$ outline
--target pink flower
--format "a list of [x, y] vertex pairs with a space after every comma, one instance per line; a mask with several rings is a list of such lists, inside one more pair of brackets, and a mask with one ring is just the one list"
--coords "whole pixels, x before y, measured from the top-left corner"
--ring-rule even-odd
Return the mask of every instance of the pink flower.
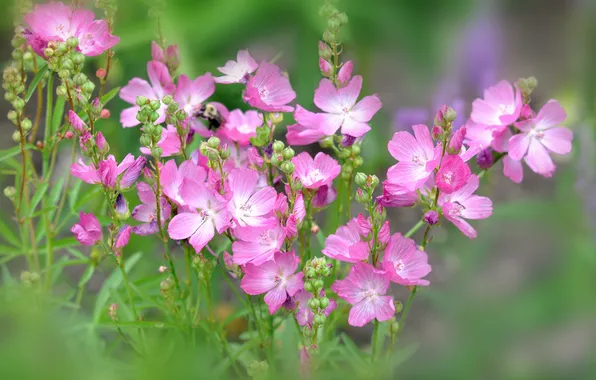
[[341, 170], [341, 166], [332, 158], [326, 154], [321, 152], [317, 153], [314, 159], [306, 152], [304, 152], [292, 158], [292, 162], [295, 166], [294, 178], [299, 178], [304, 188], [315, 189], [325, 185], [331, 185], [333, 181], [339, 174]]
[[393, 183], [386, 180], [383, 184], [383, 195], [377, 197], [377, 201], [384, 207], [409, 207], [414, 205], [418, 201], [419, 197], [418, 192], [408, 190], [398, 184]]
[[230, 188], [232, 195], [227, 206], [229, 212], [235, 222], [242, 227], [250, 226], [254, 227], [267, 226], [276, 222], [269, 215], [274, 208], [277, 194], [274, 188], [269, 186], [264, 187], [257, 190], [256, 186], [259, 179], [259, 173], [251, 169], [234, 169], [229, 176]]
[[237, 239], [232, 245], [233, 255], [233, 259], [236, 264], [242, 265], [250, 262], [256, 265], [259, 265], [272, 259], [275, 253], [281, 248], [286, 236], [286, 232], [279, 223], [276, 227], [239, 227], [234, 230], [234, 235]]
[[99, 162], [97, 170], [92, 166], [88, 166], [81, 160], [71, 165], [71, 174], [87, 183], [94, 184], [100, 183], [107, 188], [115, 188], [118, 183], [120, 188], [126, 188], [132, 185], [140, 175], [145, 165], [146, 161], [144, 157], [140, 157], [135, 160], [131, 154], [128, 154], [119, 165], [112, 154], [108, 158]]
[[462, 148], [463, 143], [467, 133], [467, 130], [465, 124], [452, 134], [452, 135], [447, 148], [450, 153], [459, 153]]
[[395, 312], [393, 297], [389, 296], [385, 296], [390, 284], [389, 276], [383, 271], [378, 270], [369, 264], [359, 262], [354, 265], [347, 277], [343, 280], [336, 281], [330, 288], [340, 297], [353, 305], [349, 313], [348, 323], [352, 326], [361, 327], [375, 319], [381, 322], [391, 319]]
[[426, 253], [417, 249], [415, 242], [411, 239], [404, 237], [399, 233], [395, 233], [391, 238], [385, 250], [383, 261], [383, 267], [390, 277], [392, 281], [399, 284], [408, 286], [415, 285], [424, 286], [429, 285], [429, 281], [422, 279], [431, 272], [431, 267], [428, 263], [428, 257]]
[[[304, 325], [312, 326], [314, 316], [313, 312], [308, 305], [308, 301], [312, 298], [312, 294], [309, 293], [301, 289], [294, 297], [295, 302], [297, 302], [298, 306], [296, 312], [296, 319], [300, 326], [306, 326]], [[328, 306], [322, 311], [322, 315], [329, 316], [333, 310], [337, 307], [337, 303], [334, 299], [330, 298]], [[324, 290], [320, 293], [323, 298], [325, 294]]]
[[221, 234], [230, 226], [230, 218], [226, 206], [226, 202], [219, 197], [210, 189], [195, 182], [191, 183], [187, 183], [181, 188], [180, 194], [185, 204], [197, 212], [182, 212], [172, 218], [168, 227], [168, 232], [171, 239], [178, 240], [189, 239], [189, 243], [192, 245], [196, 252], [200, 252], [204, 247], [214, 236], [216, 231]]
[[262, 62], [255, 75], [248, 80], [244, 94], [244, 101], [251, 106], [266, 112], [292, 112], [294, 108], [286, 104], [295, 99], [296, 95], [292, 88], [288, 77], [284, 75], [278, 66], [266, 62]]
[[332, 203], [337, 198], [337, 193], [336, 189], [331, 186], [327, 185], [323, 185], [317, 189], [316, 193], [312, 199], [312, 206], [317, 209], [326, 207]]
[[329, 77], [329, 76], [333, 75], [333, 67], [328, 61], [321, 57], [319, 59], [319, 68], [323, 76]]
[[340, 85], [340, 86], [344, 86], [349, 83], [349, 82], [352, 77], [353, 66], [353, 62], [351, 61], [346, 61], [341, 67], [338, 72], [337, 79]]
[[324, 122], [324, 114], [313, 113], [297, 105], [294, 113], [294, 117], [297, 123], [287, 127], [287, 140], [289, 145], [308, 145], [318, 141], [327, 136], [332, 135], [337, 131], [329, 128]]
[[370, 249], [367, 242], [363, 242], [361, 238], [361, 229], [355, 217], [344, 226], [340, 226], [335, 233], [328, 236], [325, 242], [325, 246], [322, 251], [323, 254], [334, 259], [346, 262], [354, 263], [368, 259]]
[[237, 54], [237, 61], [230, 60], [222, 67], [218, 67], [218, 71], [226, 75], [219, 77], [215, 77], [215, 82], [225, 84], [238, 83], [246, 83], [250, 74], [254, 72], [259, 66], [257, 62], [252, 58], [247, 50], [240, 50]]
[[435, 181], [438, 188], [442, 193], [446, 193], [448, 194], [458, 190], [464, 186], [468, 181], [471, 175], [471, 171], [469, 167], [462, 159], [459, 155], [455, 154], [456, 155], [448, 155], [443, 158], [441, 165], [437, 173]]
[[102, 233], [101, 226], [98, 220], [92, 213], [86, 214], [82, 212], [79, 214], [80, 218], [79, 223], [75, 224], [71, 229], [71, 231], [75, 236], [76, 240], [81, 244], [87, 246], [93, 246], [102, 239]]
[[400, 162], [388, 169], [387, 177], [389, 182], [397, 184], [409, 191], [414, 191], [424, 184], [431, 175], [439, 163], [440, 158], [440, 154], [435, 155], [435, 150], [431, 136], [427, 126], [423, 125], [413, 125], [414, 137], [411, 133], [403, 131], [395, 133], [388, 145], [389, 153]]
[[274, 259], [265, 262], [257, 266], [251, 263], [247, 264], [244, 269], [245, 274], [241, 281], [240, 285], [244, 292], [250, 295], [257, 295], [265, 293], [264, 301], [268, 305], [271, 316], [286, 302], [287, 298], [293, 296], [302, 289], [303, 285], [302, 279], [304, 274], [301, 272], [294, 274], [301, 260], [292, 252], [275, 252]]
[[478, 189], [479, 183], [479, 179], [476, 175], [472, 175], [464, 187], [450, 194], [442, 193], [439, 198], [438, 203], [441, 207], [445, 218], [451, 222], [470, 239], [476, 238], [477, 234], [475, 230], [465, 219], [484, 219], [489, 217], [492, 213], [492, 202], [489, 198], [475, 195], [472, 194]]
[[194, 117], [201, 106], [208, 98], [212, 96], [215, 91], [215, 82], [213, 77], [210, 72], [198, 77], [194, 80], [189, 79], [187, 75], [180, 75], [179, 77], [174, 99], [179, 105], [189, 116], [190, 124], [202, 137], [209, 137], [212, 133], [203, 125], [201, 121]]
[[[180, 137], [175, 127], [170, 125], [168, 125], [166, 129], [163, 129], [161, 138], [157, 145], [162, 151], [161, 157], [167, 157], [179, 154], [181, 150], [181, 146]], [[143, 154], [151, 155], [151, 150], [145, 147], [141, 147], [140, 150]]]
[[123, 225], [118, 232], [114, 240], [114, 249], [120, 249], [124, 247], [128, 244], [132, 230], [131, 226], [127, 225]]
[[168, 46], [167, 47], [165, 52], [155, 41], [152, 41], [152, 59], [158, 61], [176, 68], [180, 65], [180, 54], [178, 46], [176, 44]]
[[101, 132], [97, 132], [95, 138], [96, 144], [98, 149], [103, 152], [108, 150], [107, 144], [107, 142], [105, 138]]
[[84, 182], [91, 184], [95, 184], [100, 182], [99, 176], [96, 169], [91, 165], [86, 165], [80, 158], [77, 162], [72, 164], [70, 168], [71, 172], [71, 175], [80, 179]]
[[256, 135], [256, 129], [263, 124], [263, 116], [259, 113], [253, 110], [249, 110], [244, 113], [239, 109], [230, 112], [222, 131], [225, 136], [230, 140], [237, 143], [241, 146], [246, 146], [250, 144], [250, 138], [255, 137]]
[[200, 184], [204, 183], [207, 177], [207, 173], [204, 168], [196, 164], [192, 161], [188, 160], [181, 163], [179, 168], [176, 167], [176, 163], [173, 159], [167, 162], [166, 162], [161, 171], [161, 184], [163, 188], [163, 194], [173, 202], [179, 205], [185, 205], [184, 201], [181, 195], [181, 188], [185, 181], [195, 184]]
[[33, 11], [25, 15], [24, 19], [29, 27], [24, 34], [28, 42], [37, 54], [44, 57], [43, 49], [47, 47], [49, 42], [64, 41], [71, 37], [76, 37], [79, 41], [78, 50], [86, 56], [96, 56], [111, 48], [119, 42], [119, 37], [111, 35], [105, 20], [94, 20], [95, 14], [89, 10], [79, 9], [74, 10], [61, 2], [51, 2], [47, 4], [36, 5]]
[[86, 126], [84, 122], [77, 114], [77, 113], [72, 110], [69, 110], [68, 115], [69, 122], [70, 122], [73, 127], [74, 130], [80, 133], [82, 133], [86, 128]]
[[[140, 123], [136, 117], [140, 109], [136, 102], [137, 96], [143, 96], [150, 100], [161, 100], [164, 96], [174, 94], [175, 86], [173, 83], [167, 68], [162, 62], [156, 61], [151, 61], [147, 63], [147, 70], [150, 83], [140, 78], [132, 78], [129, 83], [120, 90], [120, 98], [133, 106], [123, 110], [120, 117], [120, 121], [124, 127], [134, 127]], [[167, 106], [163, 103], [157, 112], [160, 117], [156, 120], [155, 124], [162, 124], [165, 120], [165, 113]]]
[[506, 126], [515, 122], [519, 117], [523, 103], [520, 91], [516, 88], [514, 93], [513, 86], [508, 82], [504, 80], [495, 85], [484, 90], [484, 98], [474, 100], [472, 107], [471, 119], [476, 123], [491, 126]]
[[344, 88], [337, 89], [329, 79], [322, 79], [319, 86], [315, 92], [314, 101], [318, 108], [324, 111], [324, 122], [333, 133], [341, 127], [342, 134], [358, 137], [362, 136], [370, 130], [368, 123], [379, 110], [382, 105], [380, 100], [377, 95], [367, 96], [358, 102], [357, 101], [362, 85], [362, 76], [354, 76]]
[[[142, 204], [135, 207], [132, 212], [132, 218], [136, 220], [145, 223], [140, 225], [133, 227], [133, 232], [138, 235], [144, 236], [153, 234], [159, 231], [159, 226], [157, 222], [157, 204], [155, 195], [153, 189], [147, 184], [143, 182], [139, 182], [137, 185], [138, 196]], [[162, 223], [170, 217], [171, 212], [171, 208], [165, 197], [160, 197], [161, 209], [160, 215]]]
[[556, 167], [549, 155], [549, 151], [559, 154], [568, 154], [571, 150], [572, 146], [573, 134], [569, 129], [562, 127], [556, 127], [566, 119], [566, 112], [556, 100], [549, 100], [540, 110], [535, 118], [516, 123], [515, 126], [522, 132], [510, 138], [509, 143], [509, 155], [513, 160], [518, 161], [523, 158], [530, 168], [535, 172], [546, 177], [551, 177], [554, 172]]

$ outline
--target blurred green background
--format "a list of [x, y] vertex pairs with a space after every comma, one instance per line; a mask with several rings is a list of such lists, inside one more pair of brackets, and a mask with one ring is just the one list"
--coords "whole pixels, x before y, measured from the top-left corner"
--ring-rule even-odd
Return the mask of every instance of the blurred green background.
[[[487, 220], [475, 223], [480, 237], [472, 242], [450, 227], [438, 228], [429, 249], [433, 271], [430, 276], [432, 286], [419, 292], [400, 343], [407, 360], [398, 368], [402, 378], [507, 379], [553, 378], [596, 379], [596, 172], [596, 124], [596, 1], [587, 0], [422, 1], [342, 0], [337, 7], [348, 14], [343, 58], [355, 60], [355, 72], [365, 77], [363, 94], [378, 93], [384, 104], [363, 147], [365, 171], [385, 177], [385, 169], [394, 163], [384, 147], [411, 107], [417, 108], [431, 119], [437, 102], [459, 101], [468, 116], [472, 100], [481, 94], [480, 83], [486, 80], [514, 79], [534, 74], [540, 83], [533, 97], [535, 110], [550, 98], [557, 98], [568, 111], [567, 126], [575, 132], [574, 151], [570, 156], [557, 158], [558, 169], [553, 179], [539, 177], [526, 168], [523, 184], [517, 185], [502, 176], [500, 165], [493, 170], [481, 191], [495, 200], [495, 214]], [[179, 72], [194, 77], [207, 71], [214, 72], [241, 49], [248, 48], [259, 61], [283, 53], [277, 64], [288, 70], [299, 104], [313, 110], [313, 92], [320, 79], [317, 44], [326, 22], [317, 14], [322, 0], [164, 0], [162, 24], [167, 43], [178, 43], [183, 58]], [[155, 24], [148, 16], [149, 1], [121, 0], [114, 33], [121, 37], [109, 85], [123, 86], [132, 76], [146, 78], [145, 64], [150, 58], [150, 43], [155, 37]], [[109, 106], [113, 117], [100, 125], [117, 157], [138, 151], [138, 129], [122, 129], [116, 121], [125, 103], [118, 99]], [[143, 266], [148, 273], [155, 272], [160, 257], [150, 240], [134, 238], [127, 252], [146, 252]], [[392, 231], [406, 231], [420, 217], [416, 209], [391, 209]], [[0, 52], [4, 63], [9, 59], [12, 28], [11, 12], [1, 13]], [[243, 107], [237, 86], [218, 86], [214, 97], [231, 108]], [[0, 329], [1, 351], [20, 357], [6, 327]], [[9, 147], [12, 127], [7, 120], [0, 120], [1, 149]], [[68, 175], [69, 148], [65, 145], [62, 175]], [[365, 342], [371, 331], [366, 329], [349, 333]], [[10, 213], [10, 204], [3, 196], [0, 203], [3, 214]], [[90, 284], [97, 289], [105, 277], [99, 272]], [[98, 60], [90, 62], [90, 74], [102, 63]], [[397, 298], [405, 302], [407, 293], [396, 289]], [[19, 277], [17, 262], [10, 267], [14, 277]], [[6, 114], [8, 104], [0, 103], [0, 114]], [[0, 367], [10, 356], [0, 355]], [[70, 282], [76, 283], [80, 274], [74, 273]], [[2, 176], [2, 188], [11, 178]]]

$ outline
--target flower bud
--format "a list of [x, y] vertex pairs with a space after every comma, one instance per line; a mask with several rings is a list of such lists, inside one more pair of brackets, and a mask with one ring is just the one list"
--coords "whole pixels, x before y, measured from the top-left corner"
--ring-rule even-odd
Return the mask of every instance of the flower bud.
[[330, 44], [332, 44], [336, 42], [336, 34], [328, 30], [324, 30], [326, 31], [323, 34], [323, 40], [326, 42]]
[[452, 154], [458, 154], [461, 150], [466, 134], [467, 131], [465, 126], [463, 126], [460, 128], [454, 133], [452, 135], [447, 148], [449, 153]]
[[336, 14], [336, 17], [338, 21], [339, 21], [341, 25], [346, 25], [348, 22], [348, 16], [343, 12]]
[[18, 111], [22, 111], [25, 106], [25, 101], [22, 99], [17, 97], [16, 99], [12, 101], [13, 108]]
[[162, 102], [167, 105], [168, 105], [172, 104], [173, 100], [173, 97], [171, 95], [167, 95], [162, 98]]
[[43, 49], [43, 55], [48, 58], [53, 56], [54, 55], [54, 51], [53, 49], [48, 47], [48, 48]]
[[159, 110], [161, 106], [161, 102], [158, 100], [152, 100], [151, 102], [150, 100], [149, 106], [153, 111], [157, 111]]
[[440, 126], [435, 125], [434, 127], [433, 125], [432, 131], [431, 133], [434, 140], [438, 141], [442, 141], [443, 139], [443, 131]]
[[361, 149], [359, 145], [353, 145], [351, 146], [352, 154], [355, 155], [359, 155], [361, 151]]
[[142, 96], [138, 96], [136, 99], [136, 105], [141, 106], [147, 104], [148, 99], [146, 97]]
[[71, 59], [67, 58], [63, 60], [62, 59], [62, 63], [61, 68], [65, 70], [73, 70], [74, 68], [74, 63]]
[[273, 144], [272, 147], [274, 152], [279, 153], [281, 153], [283, 150], [285, 146], [283, 142], [281, 141], [276, 140]]
[[318, 310], [320, 303], [319, 304], [319, 299], [315, 298], [312, 298], [308, 300], [308, 305], [310, 309], [315, 311]]
[[188, 114], [183, 110], [178, 110], [175, 115], [177, 119], [177, 120], [181, 121], [185, 120], [188, 116]]
[[324, 148], [331, 148], [333, 145], [333, 137], [331, 136], [325, 138], [319, 142], [321, 147]]
[[403, 309], [403, 305], [402, 302], [398, 301], [394, 301], [394, 305], [396, 313], [400, 313]]
[[107, 109], [102, 109], [100, 112], [100, 118], [104, 119], [108, 119], [109, 118], [111, 114], [109, 110]]
[[121, 192], [116, 196], [116, 201], [114, 206], [115, 212], [115, 214], [119, 220], [127, 220], [130, 216], [131, 214], [129, 210], [128, 203], [125, 199]]
[[271, 123], [275, 125], [280, 124], [282, 121], [283, 123], [283, 113], [277, 112], [276, 113], [272, 113], [268, 114], [268, 118]]
[[486, 170], [492, 167], [494, 163], [494, 155], [493, 157], [492, 149], [488, 148], [481, 151], [477, 154], [476, 159], [478, 165], [480, 169]]
[[96, 72], [96, 77], [100, 79], [106, 78], [105, 77], [107, 73], [105, 69], [103, 68], [99, 68]]
[[89, 81], [87, 81], [82, 87], [82, 89], [85, 93], [90, 94], [92, 93], [95, 88], [95, 84], [93, 82]]
[[62, 96], [62, 97], [66, 96], [67, 92], [66, 87], [61, 85], [58, 85], [56, 89], [56, 93], [58, 96]]
[[313, 323], [318, 326], [322, 326], [325, 322], [326, 318], [324, 315], [320, 314], [315, 314], [313, 318]]
[[16, 99], [16, 95], [12, 92], [6, 92], [4, 95], [5, 100], [8, 100], [6, 101], [11, 102], [15, 100]]
[[16, 188], [12, 186], [7, 186], [9, 187], [4, 188], [4, 195], [8, 198], [13, 200], [16, 194]]
[[329, 60], [332, 56], [332, 51], [330, 47], [324, 42], [323, 41], [319, 41], [318, 45], [319, 49], [319, 57], [325, 60]]
[[288, 147], [283, 150], [282, 154], [285, 160], [290, 160], [294, 157], [295, 153], [295, 151], [290, 147]]
[[157, 121], [159, 118], [159, 113], [155, 111], [152, 111], [149, 116], [149, 120], [153, 123]]
[[229, 158], [231, 153], [229, 148], [226, 146], [224, 150], [223, 148], [220, 152], [220, 157], [224, 160], [228, 159]]
[[218, 148], [220, 144], [220, 139], [214, 136], [213, 136], [208, 139], [207, 144], [210, 147], [214, 149]]
[[307, 281], [304, 283], [304, 287], [307, 292], [312, 293], [314, 291], [314, 287], [312, 282], [311, 281]]
[[72, 48], [76, 48], [78, 46], [79, 42], [78, 38], [74, 37], [69, 37], [66, 42], [68, 46]]
[[289, 161], [286, 161], [281, 164], [281, 170], [285, 173], [289, 175], [293, 174], [295, 170], [295, 167], [293, 163]]
[[333, 74], [334, 69], [330, 62], [321, 57], [320, 59], [319, 57], [319, 67], [321, 72], [324, 77], [331, 77]]
[[432, 226], [437, 224], [439, 219], [439, 215], [437, 211], [431, 210], [427, 212], [426, 212], [424, 216], [424, 220], [427, 224]]
[[357, 168], [363, 165], [363, 158], [359, 156], [357, 157], [355, 157], [352, 162], [354, 167]]
[[74, 55], [73, 53], [72, 59], [76, 66], [77, 65], [81, 65], [83, 64], [85, 60], [85, 56], [81, 53], [75, 53]]
[[319, 299], [319, 305], [321, 309], [326, 309], [328, 306], [330, 302], [329, 298], [325, 297], [323, 297]]
[[21, 128], [26, 132], [27, 132], [32, 129], [32, 124], [31, 120], [27, 118], [21, 121]]
[[364, 187], [366, 184], [368, 176], [365, 174], [361, 172], [358, 172], [355, 176], [355, 181], [356, 185], [360, 187]]
[[14, 131], [12, 135], [12, 140], [16, 143], [20, 143], [21, 139], [21, 135], [19, 131], [17, 130], [18, 131]]
[[341, 25], [339, 20], [335, 17], [332, 17], [328, 19], [328, 28], [332, 31], [337, 31]]
[[526, 99], [530, 96], [533, 91], [537, 86], [537, 80], [534, 76], [526, 78], [521, 78], [516, 82], [516, 86], [518, 87], [524, 98], [525, 99]]
[[12, 110], [7, 113], [7, 117], [10, 121], [15, 122], [18, 116], [17, 112], [13, 110]]
[[64, 135], [65, 139], [68, 139], [69, 140], [73, 138], [74, 137], [74, 133], [71, 131], [67, 131]]
[[452, 107], [445, 105], [443, 105], [439, 110], [435, 118], [435, 124], [445, 128], [450, 125], [455, 119], [457, 115], [455, 111]]

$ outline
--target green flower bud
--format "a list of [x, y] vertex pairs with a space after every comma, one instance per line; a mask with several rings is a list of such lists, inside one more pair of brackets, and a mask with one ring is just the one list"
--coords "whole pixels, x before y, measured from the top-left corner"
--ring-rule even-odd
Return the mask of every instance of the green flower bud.
[[18, 131], [14, 131], [12, 135], [12, 140], [16, 143], [20, 143], [21, 139], [21, 135], [19, 131], [17, 130]]
[[403, 304], [399, 301], [394, 301], [394, 305], [396, 313], [400, 313], [403, 309]]
[[336, 41], [336, 34], [328, 30], [324, 30], [326, 31], [323, 34], [323, 40], [328, 43], [330, 44], [334, 44]]
[[152, 113], [151, 111], [149, 118], [150, 122], [154, 123], [155, 122], [159, 119], [159, 113], [155, 111], [153, 111]]
[[16, 99], [16, 95], [12, 92], [6, 92], [4, 95], [5, 100], [8, 100], [6, 101], [11, 102], [15, 100]]
[[332, 51], [330, 47], [325, 43], [323, 41], [319, 41], [319, 57], [320, 57], [328, 61], [332, 56]]
[[326, 309], [328, 306], [330, 302], [329, 298], [325, 297], [323, 297], [319, 299], [319, 307], [322, 309]]
[[225, 159], [229, 158], [231, 153], [229, 148], [225, 148], [227, 149], [223, 149], [220, 153], [220, 157], [225, 160]]
[[76, 48], [78, 46], [79, 42], [78, 38], [74, 37], [69, 37], [66, 42], [68, 46], [72, 48]]
[[365, 174], [361, 172], [357, 172], [355, 176], [355, 181], [356, 185], [362, 188], [366, 185], [367, 180], [368, 176]]
[[392, 320], [388, 322], [389, 324], [389, 331], [391, 335], [394, 335], [398, 333], [399, 331], [399, 324], [396, 320]]
[[169, 106], [173, 101], [173, 97], [171, 95], [167, 95], [163, 97], [162, 100], [163, 103]]
[[174, 283], [172, 279], [169, 277], [160, 282], [160, 288], [162, 292], [167, 292], [174, 288]]
[[220, 156], [218, 151], [212, 149], [208, 149], [206, 153], [207, 153], [207, 156], [210, 160], [215, 161], [219, 160]]
[[272, 124], [276, 125], [282, 122], [283, 120], [283, 113], [271, 113], [267, 115], [269, 120]]
[[78, 73], [73, 76], [73, 81], [75, 84], [76, 85], [80, 86], [84, 85], [87, 81], [88, 79], [86, 75], [82, 73]]
[[43, 49], [43, 54], [48, 58], [53, 56], [54, 54], [54, 49], [48, 47], [48, 48]]
[[322, 289], [324, 285], [324, 281], [321, 279], [317, 279], [313, 281], [313, 286], [314, 284], [315, 291], [319, 292]]
[[378, 186], [379, 182], [379, 180], [377, 176], [375, 175], [371, 175], [369, 178], [369, 182], [370, 182], [369, 186], [373, 189], [374, 189]]
[[353, 166], [357, 168], [363, 165], [363, 158], [359, 156], [353, 159]]
[[136, 105], [140, 106], [140, 107], [146, 104], [148, 100], [146, 97], [142, 96], [138, 96], [136, 99]]
[[25, 101], [22, 99], [18, 97], [12, 101], [13, 108], [18, 111], [22, 111], [25, 106]]
[[4, 188], [4, 194], [7, 198], [12, 199], [15, 197], [16, 193], [16, 188], [12, 186], [6, 186], [8, 187]]
[[65, 79], [69, 77], [70, 75], [70, 70], [65, 69], [61, 69], [58, 71], [58, 75], [61, 79]]
[[152, 148], [151, 153], [154, 158], [160, 158], [163, 152], [162, 148], [156, 146]]
[[343, 12], [336, 14], [336, 18], [337, 18], [341, 25], [346, 25], [348, 22], [348, 16]]
[[285, 160], [291, 160], [295, 155], [295, 151], [290, 147], [288, 147], [284, 149], [282, 153]]
[[322, 326], [325, 322], [326, 318], [324, 315], [320, 314], [315, 314], [313, 318], [313, 320], [314, 324], [318, 326]]
[[21, 123], [21, 128], [26, 132], [27, 132], [32, 129], [32, 124], [31, 120], [27, 118], [28, 119], [24, 119]]
[[93, 82], [89, 81], [87, 81], [82, 87], [83, 91], [88, 94], [90, 94], [94, 91], [95, 87], [95, 85]]
[[311, 310], [318, 310], [320, 303], [319, 304], [319, 299], [315, 298], [312, 298], [308, 300], [308, 305]]
[[61, 85], [59, 85], [58, 87], [57, 85], [56, 92], [57, 96], [61, 96], [63, 97], [67, 95], [67, 91], [65, 86]]
[[312, 282], [310, 281], [306, 281], [304, 284], [304, 288], [307, 292], [312, 293], [314, 291], [314, 287]]
[[183, 110], [178, 110], [175, 115], [178, 120], [181, 121], [185, 120], [188, 116], [188, 114]]
[[273, 147], [273, 151], [278, 153], [282, 152], [285, 146], [283, 142], [282, 141], [278, 141], [276, 140], [273, 144], [272, 149]]
[[19, 48], [27, 41], [20, 35], [15, 35], [11, 40], [11, 46], [14, 48]]
[[145, 134], [143, 134], [140, 139], [140, 144], [143, 146], [147, 146], [151, 145], [151, 140], [149, 136]]
[[161, 106], [161, 102], [158, 100], [152, 100], [151, 102], [150, 100], [149, 106], [153, 111], [157, 111], [159, 110]]
[[285, 161], [287, 162], [283, 162], [281, 166], [281, 170], [285, 173], [289, 175], [293, 174], [295, 170], [295, 167], [293, 163], [289, 161]]
[[70, 70], [74, 69], [74, 63], [71, 59], [67, 58], [62, 61], [62, 63], [61, 68], [66, 70]]
[[316, 272], [314, 268], [309, 268], [306, 272], [306, 274], [307, 278], [311, 279], [315, 277], [316, 276]]
[[326, 137], [326, 138], [320, 141], [320, 146], [323, 148], [329, 148], [333, 146], [333, 137], [329, 136], [331, 137]]
[[31, 61], [33, 59], [33, 55], [30, 51], [26, 51], [23, 55], [23, 60], [27, 61]]
[[210, 147], [214, 149], [218, 148], [220, 144], [220, 139], [214, 136], [213, 136], [208, 139], [207, 144]]
[[18, 50], [13, 50], [12, 55], [11, 53], [12, 58], [16, 61], [20, 61], [22, 59], [23, 55], [23, 54], [22, 50], [16, 49]]
[[7, 113], [7, 117], [10, 121], [15, 122], [18, 116], [17, 112], [13, 110], [11, 110]]
[[360, 145], [358, 145], [354, 144], [356, 145], [352, 145], [351, 149], [353, 154], [355, 155], [359, 155], [361, 152], [361, 150]]
[[333, 18], [328, 19], [328, 28], [332, 31], [337, 31], [341, 25], [339, 20], [335, 17], [331, 17]]
[[72, 57], [73, 62], [77, 65], [80, 65], [84, 63], [85, 61], [85, 56], [81, 53], [74, 53]]

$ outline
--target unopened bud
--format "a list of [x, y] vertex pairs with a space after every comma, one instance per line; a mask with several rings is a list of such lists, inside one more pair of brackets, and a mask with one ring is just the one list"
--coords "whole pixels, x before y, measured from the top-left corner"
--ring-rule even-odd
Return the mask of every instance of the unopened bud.
[[4, 194], [7, 198], [12, 199], [15, 197], [16, 193], [16, 188], [12, 186], [7, 186], [9, 187], [4, 188]]
[[437, 224], [439, 219], [439, 215], [437, 211], [431, 210], [427, 212], [426, 212], [424, 216], [424, 220], [427, 224], [432, 226]]
[[142, 106], [146, 104], [148, 100], [146, 97], [142, 96], [138, 96], [136, 99], [136, 103], [138, 106]]
[[96, 72], [96, 77], [100, 79], [106, 78], [105, 77], [107, 73], [105, 69], [103, 68], [99, 68]]
[[325, 60], [329, 60], [332, 56], [332, 51], [330, 47], [324, 42], [320, 40], [318, 45], [319, 47], [319, 57]]
[[150, 108], [154, 111], [158, 111], [159, 110], [161, 106], [161, 102], [158, 100], [151, 100], [149, 104]]
[[288, 147], [283, 150], [282, 154], [285, 160], [290, 160], [294, 157], [295, 153], [295, 151], [290, 147]]
[[74, 137], [74, 133], [71, 131], [67, 131], [64, 135], [65, 139], [69, 139], [69, 140], [73, 138]]
[[488, 148], [481, 151], [477, 154], [476, 159], [478, 165], [480, 169], [486, 170], [492, 167], [494, 163], [494, 157], [492, 151], [492, 149]]
[[107, 109], [102, 109], [100, 113], [100, 118], [105, 119], [109, 118], [111, 114], [109, 110]]
[[293, 174], [295, 170], [295, 167], [293, 163], [289, 161], [286, 161], [281, 164], [281, 170], [285, 173], [289, 175]]
[[285, 147], [283, 142], [281, 141], [277, 141], [277, 140], [273, 143], [272, 147], [274, 152], [279, 153], [283, 151], [284, 147]]
[[361, 172], [357, 172], [355, 176], [355, 181], [356, 185], [360, 187], [364, 187], [366, 184], [368, 176], [365, 174]]
[[19, 131], [14, 131], [12, 135], [12, 139], [15, 143], [19, 143], [21, 140], [21, 135]]
[[214, 149], [218, 148], [220, 144], [220, 139], [214, 136], [213, 136], [208, 139], [207, 144], [210, 147]]
[[268, 118], [271, 123], [276, 125], [281, 123], [282, 121], [283, 123], [283, 113], [275, 112], [277, 113], [270, 113], [268, 116]]

